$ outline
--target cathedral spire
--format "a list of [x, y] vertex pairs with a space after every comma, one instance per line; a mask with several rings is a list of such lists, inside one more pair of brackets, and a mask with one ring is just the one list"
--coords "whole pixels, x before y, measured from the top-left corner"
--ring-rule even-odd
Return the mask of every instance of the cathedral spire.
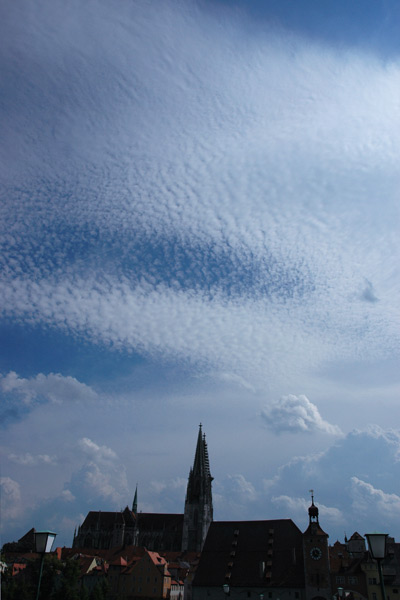
[[132, 512], [134, 512], [136, 516], [137, 512], [137, 483], [136, 486], [133, 502], [132, 507]]
[[192, 470], [192, 479], [199, 477], [203, 479], [203, 483], [211, 478], [207, 445], [205, 438], [205, 434], [202, 433], [202, 424], [200, 423], [194, 462]]
[[183, 530], [182, 550], [201, 551], [210, 524], [213, 518], [212, 493], [211, 486], [212, 478], [210, 470], [207, 443], [200, 423], [193, 466], [190, 470], [188, 481], [185, 505], [184, 523]]

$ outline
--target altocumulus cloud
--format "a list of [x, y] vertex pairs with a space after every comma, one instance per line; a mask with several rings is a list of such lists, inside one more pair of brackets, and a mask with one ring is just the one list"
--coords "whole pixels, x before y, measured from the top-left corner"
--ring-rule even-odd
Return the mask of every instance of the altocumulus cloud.
[[261, 413], [262, 417], [268, 428], [276, 433], [289, 432], [295, 433], [300, 432], [308, 433], [321, 432], [338, 436], [343, 435], [340, 428], [325, 421], [321, 416], [316, 405], [310, 402], [305, 395], [287, 395], [265, 407]]
[[[321, 360], [349, 356], [385, 356], [398, 346], [398, 315], [393, 302], [397, 285], [390, 270], [380, 268], [398, 256], [396, 221], [398, 178], [396, 146], [398, 68], [355, 53], [340, 54], [285, 33], [254, 28], [251, 42], [235, 18], [218, 19], [192, 2], [135, 3], [96, 1], [88, 4], [38, 0], [32, 13], [27, 2], [11, 6], [3, 35], [10, 85], [5, 91], [6, 131], [3, 175], [8, 188], [3, 210], [4, 244], [0, 297], [4, 315], [25, 322], [51, 326], [116, 347], [187, 360], [237, 373], [246, 380], [270, 373], [301, 371]], [[372, 284], [363, 294], [359, 291], [366, 281]]]

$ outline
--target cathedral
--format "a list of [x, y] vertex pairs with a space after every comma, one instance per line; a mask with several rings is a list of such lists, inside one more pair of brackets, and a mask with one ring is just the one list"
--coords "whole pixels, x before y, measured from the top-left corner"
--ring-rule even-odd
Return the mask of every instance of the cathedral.
[[119, 546], [130, 545], [143, 546], [150, 550], [192, 551], [201, 552], [210, 525], [213, 520], [212, 489], [212, 478], [210, 471], [208, 452], [205, 435], [200, 424], [193, 466], [190, 470], [183, 514], [162, 514], [137, 512], [137, 488], [131, 509], [127, 506], [123, 511], [115, 512], [90, 511], [74, 535], [73, 548], [108, 549]]

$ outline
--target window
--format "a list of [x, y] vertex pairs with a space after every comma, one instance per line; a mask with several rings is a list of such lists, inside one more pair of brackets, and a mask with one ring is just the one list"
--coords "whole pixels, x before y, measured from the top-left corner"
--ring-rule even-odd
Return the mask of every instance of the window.
[[376, 585], [377, 583], [377, 581], [375, 577], [373, 577], [368, 578], [368, 581], [369, 585]]
[[358, 579], [357, 576], [349, 576], [348, 579], [349, 584], [353, 584], [353, 585], [358, 583]]
[[374, 591], [372, 594], [372, 598], [373, 600], [377, 600], [377, 595]]
[[339, 584], [344, 584], [345, 582], [345, 577], [343, 576], [336, 576], [336, 583]]
[[247, 591], [247, 597], [250, 598], [251, 596], [251, 591]]

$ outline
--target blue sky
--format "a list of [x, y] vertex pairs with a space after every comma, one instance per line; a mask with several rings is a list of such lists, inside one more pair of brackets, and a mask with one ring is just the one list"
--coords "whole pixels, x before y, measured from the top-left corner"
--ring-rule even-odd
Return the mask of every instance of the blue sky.
[[59, 544], [71, 545], [73, 530], [89, 509], [117, 510], [131, 503], [137, 482], [139, 486], [139, 510], [181, 513], [200, 421], [209, 444], [216, 519], [291, 518], [304, 529], [311, 487], [321, 510], [321, 521], [332, 542], [354, 532], [383, 529], [400, 538], [399, 271], [400, 8], [397, 2], [185, 1], [37, 1], [34, 6], [24, 0], [3, 4], [0, 28], [2, 144], [0, 150], [2, 238], [0, 295], [3, 541], [19, 538], [32, 526], [57, 530]]

